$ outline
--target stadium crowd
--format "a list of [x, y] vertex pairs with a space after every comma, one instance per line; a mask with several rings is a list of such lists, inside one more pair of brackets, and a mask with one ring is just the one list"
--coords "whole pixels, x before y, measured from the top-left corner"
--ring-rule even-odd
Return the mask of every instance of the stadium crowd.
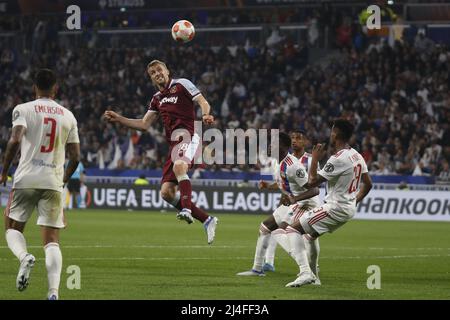
[[[44, 66], [55, 69], [61, 80], [59, 102], [73, 111], [79, 123], [83, 160], [86, 167], [99, 167], [149, 169], [161, 168], [167, 149], [160, 122], [143, 134], [105, 123], [101, 118], [104, 111], [111, 108], [129, 117], [140, 117], [146, 112], [149, 101], [155, 90], [145, 72], [145, 66], [153, 57], [165, 61], [175, 77], [190, 78], [201, 90], [212, 106], [217, 128], [278, 128], [283, 131], [304, 128], [313, 143], [327, 140], [329, 133], [328, 123], [333, 117], [344, 116], [354, 120], [358, 127], [351, 143], [364, 155], [372, 174], [436, 175], [448, 180], [450, 155], [450, 52], [448, 47], [436, 44], [422, 35], [418, 35], [413, 42], [396, 42], [393, 47], [383, 42], [372, 42], [369, 46], [358, 50], [353, 46], [344, 47], [335, 59], [321, 64], [308, 64], [308, 47], [304, 44], [295, 44], [288, 38], [280, 37], [261, 46], [251, 45], [207, 48], [194, 45], [185, 46], [134, 48], [104, 48], [86, 45], [80, 47], [60, 46], [51, 41], [37, 50], [42, 53], [23, 64], [19, 54], [4, 46], [0, 56], [0, 103], [0, 152], [4, 151], [9, 134], [12, 108], [19, 103], [32, 99], [31, 80], [34, 68]], [[209, 170], [252, 170], [258, 167], [246, 167], [216, 166]], [[117, 158], [117, 145], [122, 157]]]

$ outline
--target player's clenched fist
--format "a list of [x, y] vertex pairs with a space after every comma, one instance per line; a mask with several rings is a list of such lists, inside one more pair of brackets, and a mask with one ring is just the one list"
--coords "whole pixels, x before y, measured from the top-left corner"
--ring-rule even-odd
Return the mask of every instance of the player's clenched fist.
[[105, 120], [109, 121], [110, 122], [118, 122], [120, 117], [122, 117], [119, 114], [113, 111], [107, 110], [106, 112], [105, 110], [104, 116]]
[[214, 122], [214, 117], [211, 115], [203, 115], [203, 118], [202, 119], [205, 124], [213, 124]]

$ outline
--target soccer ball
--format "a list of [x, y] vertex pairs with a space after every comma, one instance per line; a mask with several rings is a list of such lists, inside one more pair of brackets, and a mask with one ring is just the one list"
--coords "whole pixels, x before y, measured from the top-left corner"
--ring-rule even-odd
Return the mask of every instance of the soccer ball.
[[173, 39], [179, 42], [187, 43], [193, 39], [195, 35], [195, 31], [194, 27], [192, 23], [186, 20], [179, 20], [173, 25], [171, 30]]

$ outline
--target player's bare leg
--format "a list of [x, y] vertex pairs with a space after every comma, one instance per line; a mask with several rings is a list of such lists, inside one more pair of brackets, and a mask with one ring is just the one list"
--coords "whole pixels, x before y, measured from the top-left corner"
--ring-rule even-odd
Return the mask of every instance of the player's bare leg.
[[59, 296], [59, 289], [62, 266], [62, 256], [61, 251], [59, 245], [59, 229], [57, 228], [42, 226], [41, 231], [45, 253], [45, 263], [47, 271], [48, 281], [48, 294], [47, 296], [48, 300], [58, 300]]
[[16, 286], [19, 291], [22, 291], [26, 289], [29, 283], [30, 274], [31, 270], [34, 265], [35, 261], [35, 257], [27, 252], [27, 248], [26, 241], [23, 233], [26, 223], [22, 222], [16, 221], [6, 216], [5, 219], [5, 228], [6, 230], [5, 235], [7, 243], [9, 248], [18, 259], [20, 261], [20, 265], [19, 270], [16, 281]]
[[[314, 283], [315, 277], [310, 267], [308, 258], [306, 250], [305, 242], [303, 236], [306, 233], [301, 224], [298, 220], [291, 225], [286, 228], [287, 235], [291, 248], [291, 255], [295, 260], [299, 267], [300, 271], [296, 280], [287, 284], [286, 287], [299, 287], [308, 284]], [[319, 236], [315, 234], [311, 236]]]
[[268, 245], [272, 231], [277, 229], [278, 227], [274, 217], [271, 216], [261, 223], [259, 230], [259, 235], [257, 241], [253, 266], [251, 270], [238, 273], [237, 276], [264, 276], [265, 274], [263, 268], [265, 256]]

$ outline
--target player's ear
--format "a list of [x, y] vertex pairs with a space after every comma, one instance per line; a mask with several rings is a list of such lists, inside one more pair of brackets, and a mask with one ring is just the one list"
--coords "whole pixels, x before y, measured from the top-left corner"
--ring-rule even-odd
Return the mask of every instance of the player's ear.
[[59, 90], [59, 88], [58, 84], [55, 84], [52, 89], [53, 96], [57, 96], [56, 95]]

